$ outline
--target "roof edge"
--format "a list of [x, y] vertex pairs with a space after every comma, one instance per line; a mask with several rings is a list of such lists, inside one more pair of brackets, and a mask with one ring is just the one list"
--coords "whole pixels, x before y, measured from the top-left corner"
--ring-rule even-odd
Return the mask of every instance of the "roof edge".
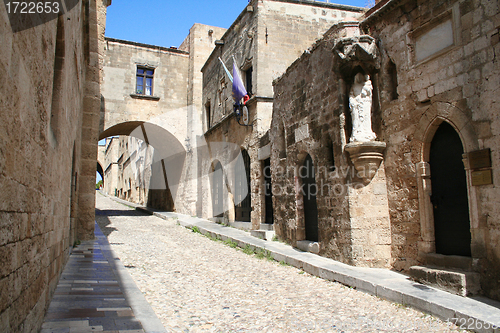
[[190, 52], [179, 50], [180, 49], [169, 47], [171, 48], [154, 45], [136, 42], [118, 39], [109, 37], [105, 37], [105, 41], [108, 42], [112, 42], [129, 45], [134, 46], [143, 47], [151, 49], [159, 50], [164, 51], [188, 55], [189, 53]]
[[359, 26], [363, 27], [367, 25], [374, 19], [382, 15], [383, 15], [390, 10], [395, 8], [397, 6], [403, 4], [409, 0], [382, 0], [379, 2], [367, 12], [365, 13], [364, 18], [361, 22]]
[[367, 11], [367, 8], [360, 7], [340, 4], [316, 0], [269, 0], [267, 1], [280, 2], [285, 2], [290, 3], [301, 4], [318, 7], [326, 8], [343, 10], [359, 12], [363, 12]]

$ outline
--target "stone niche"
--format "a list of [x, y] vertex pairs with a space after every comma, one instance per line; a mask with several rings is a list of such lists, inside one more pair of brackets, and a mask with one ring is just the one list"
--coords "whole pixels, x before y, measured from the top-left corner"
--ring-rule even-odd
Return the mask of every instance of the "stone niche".
[[377, 85], [380, 66], [380, 58], [378, 48], [373, 37], [365, 35], [342, 38], [338, 41], [333, 50], [336, 59], [334, 71], [342, 78], [341, 87], [346, 93], [344, 105], [344, 114], [346, 121], [344, 128], [347, 143], [343, 149], [348, 153], [355, 168], [365, 184], [368, 184], [375, 174], [383, 159], [383, 152], [386, 146], [384, 142], [376, 141], [376, 135], [372, 129], [374, 114], [377, 109], [378, 102]]
[[333, 48], [334, 58], [334, 70], [339, 78], [339, 85], [343, 92], [343, 115], [345, 121], [342, 128], [344, 141], [343, 148], [357, 174], [350, 180], [348, 193], [350, 230], [352, 246], [351, 251], [352, 264], [358, 266], [381, 267], [389, 268], [391, 263], [391, 232], [384, 161], [385, 142], [376, 141], [377, 136], [372, 126], [373, 115], [378, 106], [377, 91], [378, 72], [380, 68], [380, 59], [379, 52], [373, 37], [366, 35], [341, 38]]

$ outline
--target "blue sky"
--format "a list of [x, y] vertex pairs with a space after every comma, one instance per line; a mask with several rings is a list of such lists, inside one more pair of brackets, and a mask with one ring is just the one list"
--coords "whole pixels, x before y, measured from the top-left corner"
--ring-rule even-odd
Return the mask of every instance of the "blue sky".
[[[113, 0], [111, 5], [108, 9], [106, 29], [106, 36], [114, 38], [168, 47], [173, 46], [177, 48], [188, 34], [191, 27], [195, 23], [199, 23], [227, 28], [231, 25], [248, 3], [248, 0], [218, 0], [214, 1], [204, 0], [183, 0], [179, 1], [169, 0]], [[367, 4], [369, 0], [331, 0], [327, 2], [363, 7]]]

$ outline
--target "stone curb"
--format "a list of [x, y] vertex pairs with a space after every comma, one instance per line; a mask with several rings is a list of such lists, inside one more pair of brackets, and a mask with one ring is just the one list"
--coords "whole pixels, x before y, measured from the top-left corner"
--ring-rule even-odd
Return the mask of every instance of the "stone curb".
[[[255, 250], [259, 249], [269, 251], [274, 259], [279, 262], [283, 261], [312, 275], [331, 281], [335, 281], [356, 289], [393, 302], [409, 306], [447, 321], [455, 323], [461, 328], [477, 332], [500, 333], [500, 303], [494, 301], [473, 299], [459, 296], [412, 281], [405, 275], [385, 269], [374, 268], [356, 267], [341, 263], [312, 253], [304, 252], [282, 243], [264, 240], [250, 236], [248, 232], [220, 225], [204, 219], [171, 212], [164, 212], [148, 208], [110, 196], [113, 200], [135, 208], [137, 210], [166, 220], [172, 218], [178, 220], [179, 224], [187, 228], [197, 227], [202, 234], [220, 238], [224, 241], [228, 239], [238, 244], [241, 248], [248, 246]], [[486, 301], [493, 304], [489, 306]]]

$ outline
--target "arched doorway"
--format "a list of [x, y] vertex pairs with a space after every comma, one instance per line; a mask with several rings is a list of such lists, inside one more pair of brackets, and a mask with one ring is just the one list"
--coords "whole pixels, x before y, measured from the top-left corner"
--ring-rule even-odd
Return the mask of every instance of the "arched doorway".
[[223, 217], [224, 210], [223, 205], [223, 171], [221, 163], [218, 161], [213, 165], [212, 182], [212, 195], [213, 217]]
[[180, 140], [166, 129], [158, 125], [141, 121], [131, 121], [117, 124], [100, 133], [99, 140], [106, 138], [111, 138], [109, 145], [114, 144], [114, 149], [105, 148], [104, 159], [109, 154], [110, 159], [104, 173], [103, 182], [108, 183], [106, 187], [109, 192], [121, 197], [125, 194], [127, 199], [137, 202], [144, 203], [149, 207], [167, 211], [176, 211], [177, 204], [184, 209], [186, 209], [185, 203], [179, 191], [185, 191], [186, 185], [183, 171], [190, 161], [186, 162], [186, 150]]
[[250, 182], [250, 157], [246, 150], [242, 148], [241, 152], [242, 160], [238, 160], [235, 166], [235, 195], [234, 199], [235, 205], [235, 221], [250, 222], [251, 212], [252, 208], [251, 207]]
[[104, 172], [102, 167], [100, 163], [98, 162], [97, 161], [96, 171], [100, 176], [102, 180], [102, 181], [104, 185]]
[[471, 237], [466, 176], [462, 156], [464, 149], [459, 135], [449, 123], [443, 122], [438, 128], [431, 143], [429, 158], [431, 173], [432, 194], [431, 198], [434, 216], [435, 239], [436, 253], [446, 255], [471, 256]]
[[299, 175], [302, 181], [302, 190], [304, 210], [305, 234], [306, 240], [317, 242], [319, 241], [318, 222], [318, 212], [316, 200], [317, 188], [315, 180], [315, 172], [313, 162], [311, 156], [307, 155], [303, 164], [300, 170]]

